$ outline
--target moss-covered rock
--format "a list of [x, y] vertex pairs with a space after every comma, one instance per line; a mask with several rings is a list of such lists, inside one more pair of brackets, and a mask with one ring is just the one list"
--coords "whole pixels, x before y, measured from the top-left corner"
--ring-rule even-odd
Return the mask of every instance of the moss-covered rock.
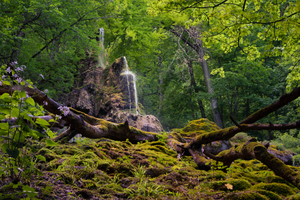
[[288, 197], [287, 200], [300, 200], [300, 193], [298, 193], [294, 195]]
[[209, 183], [209, 188], [216, 190], [231, 191], [238, 190], [236, 191], [245, 190], [251, 187], [251, 185], [248, 181], [240, 179], [228, 179], [230, 180], [220, 181], [214, 181]]
[[271, 191], [279, 195], [286, 196], [292, 195], [295, 194], [295, 193], [292, 188], [291, 188], [285, 184], [279, 183], [260, 183], [251, 187], [252, 190], [262, 189], [264, 190]]
[[265, 190], [258, 189], [257, 191], [256, 189], [256, 192], [263, 195], [267, 197], [271, 200], [282, 200], [282, 198], [277, 194], [273, 192]]
[[190, 121], [187, 125], [187, 126], [181, 129], [174, 129], [171, 131], [175, 132], [179, 132], [181, 135], [186, 136], [190, 135], [201, 134], [213, 131], [219, 130], [220, 128], [213, 122], [212, 122], [205, 118], [201, 118], [201, 119]]
[[269, 199], [265, 196], [261, 194], [254, 192], [240, 192], [238, 193], [231, 193], [225, 196], [224, 200], [267, 200]]

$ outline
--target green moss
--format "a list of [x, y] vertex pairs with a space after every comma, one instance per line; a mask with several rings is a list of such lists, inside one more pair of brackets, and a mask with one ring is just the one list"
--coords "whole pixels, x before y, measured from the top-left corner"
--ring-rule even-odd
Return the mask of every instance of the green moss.
[[72, 175], [66, 172], [65, 173], [61, 173], [60, 176], [62, 181], [66, 184], [72, 184], [70, 185], [74, 184], [75, 180], [75, 177]]
[[213, 122], [212, 122], [205, 118], [200, 118], [202, 119], [194, 120], [192, 121], [187, 124], [187, 126], [181, 129], [173, 129], [172, 132], [176, 132], [182, 134], [180, 135], [187, 136], [193, 134], [200, 134], [209, 132], [214, 131], [220, 130], [220, 128]]
[[37, 153], [37, 155], [41, 155], [45, 157], [47, 162], [51, 161], [55, 159], [59, 159], [62, 157], [60, 156], [59, 156], [54, 152], [52, 150], [45, 148], [40, 149]]
[[91, 180], [81, 179], [81, 181], [82, 187], [87, 189], [94, 190], [99, 188], [99, 184], [98, 184], [95, 182]]
[[246, 134], [248, 133], [243, 132], [239, 132], [241, 133], [238, 133], [234, 136], [231, 138], [230, 139], [231, 142], [238, 143], [243, 143], [248, 141], [251, 137]]
[[121, 174], [121, 173], [127, 176], [133, 176], [133, 174], [134, 166], [130, 163], [118, 163], [116, 162], [114, 163], [105, 169], [106, 172], [110, 174], [111, 173], [117, 174]]
[[219, 171], [210, 171], [210, 173], [207, 177], [206, 175], [203, 180], [207, 179], [208, 180], [225, 180], [226, 178], [226, 176], [224, 172], [217, 170]]
[[290, 187], [285, 184], [279, 183], [260, 183], [251, 187], [252, 190], [261, 189], [274, 192], [275, 193], [279, 195], [281, 195], [286, 196], [295, 194], [295, 193]]
[[60, 155], [65, 154], [74, 155], [78, 154], [79, 155], [84, 153], [84, 151], [80, 150], [80, 149], [76, 144], [74, 145], [69, 144], [65, 145], [62, 145], [54, 146], [52, 149], [54, 152]]
[[83, 159], [81, 160], [86, 159], [98, 159], [98, 156], [94, 153], [90, 151], [87, 152], [82, 155], [80, 155], [80, 159]]
[[282, 200], [282, 199], [279, 195], [275, 193], [270, 191], [264, 190], [258, 189], [260, 190], [256, 190], [256, 192], [263, 195], [267, 197], [271, 200]]
[[300, 200], [300, 193], [298, 193], [294, 195], [288, 197], [287, 200]]
[[226, 184], [229, 184], [233, 186], [232, 190], [236, 191], [239, 191], [247, 189], [251, 187], [251, 185], [248, 181], [240, 179], [230, 179], [232, 180], [218, 181], [210, 182], [209, 184], [209, 188], [216, 190], [231, 191], [231, 189], [228, 188], [227, 189]]
[[97, 191], [101, 194], [115, 194], [121, 192], [123, 192], [124, 189], [118, 184], [116, 183], [108, 183], [110, 184], [103, 185], [99, 187]]
[[223, 199], [226, 200], [267, 200], [269, 199], [265, 196], [255, 192], [241, 192], [237, 193], [233, 193], [226, 195], [227, 196]]
[[97, 169], [101, 170], [105, 170], [115, 162], [114, 160], [110, 160], [106, 159], [107, 160], [101, 160], [99, 161]]
[[136, 147], [141, 148], [143, 150], [152, 150], [159, 153], [159, 152], [162, 153], [167, 154], [167, 155], [176, 157], [177, 155], [177, 153], [173, 150], [168, 147], [167, 147], [165, 143], [161, 141], [155, 141], [153, 142], [148, 142], [142, 143], [137, 145]]

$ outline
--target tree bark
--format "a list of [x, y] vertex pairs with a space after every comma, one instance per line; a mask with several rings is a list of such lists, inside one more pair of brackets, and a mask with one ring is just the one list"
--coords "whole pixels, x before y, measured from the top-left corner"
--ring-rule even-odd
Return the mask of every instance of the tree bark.
[[162, 73], [163, 75], [162, 70], [162, 59], [160, 55], [158, 58], [159, 75], [159, 103], [158, 114], [160, 117], [163, 105], [163, 101], [164, 97], [163, 92], [163, 82]]

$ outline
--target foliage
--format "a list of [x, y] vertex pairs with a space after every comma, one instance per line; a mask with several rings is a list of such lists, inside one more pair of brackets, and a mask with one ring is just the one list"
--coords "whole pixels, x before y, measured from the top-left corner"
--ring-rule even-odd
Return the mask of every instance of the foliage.
[[277, 137], [276, 139], [272, 141], [272, 143], [280, 147], [282, 150], [287, 149], [295, 153], [300, 154], [300, 149], [299, 145], [300, 141], [300, 135], [298, 132], [298, 130], [291, 130], [288, 132], [283, 133], [283, 134], [278, 131], [277, 132]]
[[[4, 121], [0, 125], [0, 145], [2, 152], [1, 152], [3, 156], [0, 162], [1, 167], [0, 170], [0, 175], [3, 179], [8, 178], [13, 182], [0, 188], [0, 192], [8, 188], [17, 188], [22, 185], [24, 191], [15, 193], [17, 196], [23, 193], [30, 197], [36, 196], [36, 192], [28, 186], [20, 182], [21, 180], [26, 181], [30, 180], [31, 176], [34, 174], [42, 175], [35, 166], [36, 163], [41, 161], [46, 162], [46, 158], [41, 155], [31, 156], [38, 150], [34, 147], [37, 140], [46, 136], [50, 137], [50, 138], [54, 136], [53, 132], [49, 129], [50, 124], [45, 120], [37, 117], [36, 116], [45, 114], [42, 107], [37, 105], [32, 98], [28, 96], [24, 90], [19, 91], [17, 90], [12, 94], [5, 93], [0, 96], [0, 119]], [[1, 83], [3, 85], [18, 85], [22, 87], [26, 84], [16, 72], [25, 70], [26, 66], [16, 67], [17, 63], [14, 62], [15, 70], [5, 65], [1, 66], [0, 73], [2, 78]], [[55, 142], [46, 139], [46, 143], [50, 145], [56, 145]], [[38, 129], [45, 128], [45, 134], [40, 133]], [[54, 120], [50, 120], [49, 122], [57, 122]], [[2, 195], [9, 197], [6, 193]], [[31, 84], [29, 80], [27, 84]]]

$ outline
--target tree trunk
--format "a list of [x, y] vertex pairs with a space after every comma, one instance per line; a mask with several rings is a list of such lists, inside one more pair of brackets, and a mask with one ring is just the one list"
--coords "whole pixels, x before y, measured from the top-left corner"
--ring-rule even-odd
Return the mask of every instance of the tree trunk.
[[[214, 93], [214, 91], [212, 87], [211, 88], [211, 84], [210, 80], [211, 78], [207, 62], [204, 58], [205, 55], [204, 50], [202, 45], [202, 41], [199, 41], [200, 45], [199, 43], [198, 55], [201, 63], [204, 76], [204, 77], [208, 92], [213, 95]], [[221, 128], [223, 128], [224, 127], [220, 113], [217, 107], [217, 99], [215, 98], [211, 98], [211, 105], [213, 113], [215, 123]]]
[[160, 55], [158, 58], [159, 75], [159, 102], [158, 115], [160, 116], [162, 110], [163, 104], [163, 100], [164, 98], [162, 84], [163, 86], [162, 71], [162, 59]]
[[[196, 94], [197, 92], [198, 94], [199, 90], [197, 87], [194, 76], [193, 69], [192, 61], [190, 60], [188, 60], [188, 70], [190, 74], [191, 80], [191, 85], [193, 88]], [[197, 103], [198, 103], [201, 114], [202, 119], [203, 118], [206, 118], [205, 112], [202, 102], [198, 97], [197, 99]]]

